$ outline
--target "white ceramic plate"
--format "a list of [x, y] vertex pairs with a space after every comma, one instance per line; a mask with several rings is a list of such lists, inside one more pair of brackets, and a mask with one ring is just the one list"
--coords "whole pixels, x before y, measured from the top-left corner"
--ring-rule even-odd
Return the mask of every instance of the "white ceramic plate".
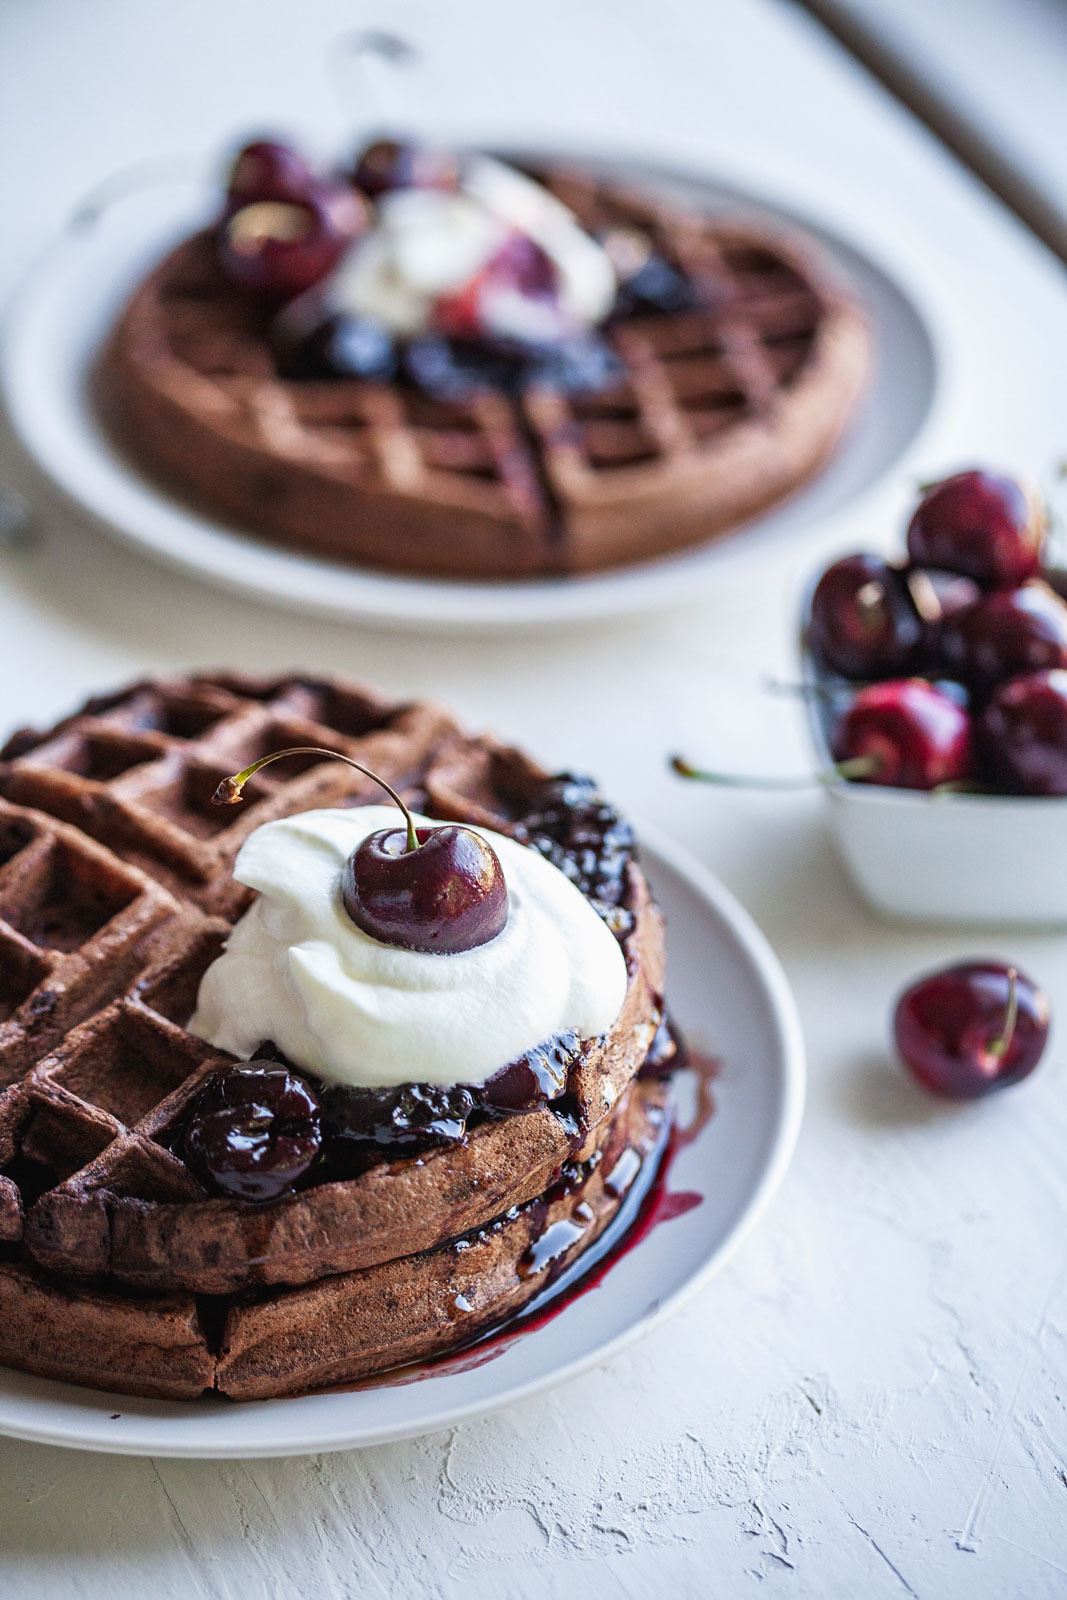
[[920, 309], [927, 291], [903, 286], [900, 265], [888, 270], [839, 234], [782, 207], [756, 206], [750, 195], [720, 184], [625, 162], [596, 159], [588, 164], [624, 180], [654, 179], [673, 187], [680, 198], [704, 208], [743, 210], [789, 225], [799, 222], [820, 237], [868, 311], [876, 349], [875, 375], [855, 421], [829, 467], [806, 489], [735, 536], [693, 551], [623, 571], [579, 578], [516, 583], [459, 583], [391, 576], [279, 550], [206, 518], [141, 476], [115, 452], [99, 429], [87, 396], [86, 376], [96, 350], [129, 292], [153, 262], [212, 212], [213, 190], [193, 179], [140, 189], [67, 229], [34, 267], [11, 305], [0, 354], [0, 384], [15, 433], [51, 482], [81, 510], [149, 555], [218, 585], [304, 611], [434, 630], [536, 627], [646, 611], [694, 599], [719, 583], [730, 567], [779, 555], [800, 530], [856, 501], [901, 460], [927, 422], [944, 365], [932, 331], [939, 318]]
[[700, 1192], [703, 1203], [660, 1226], [618, 1258], [595, 1287], [571, 1301], [555, 1318], [496, 1348], [492, 1358], [463, 1370], [430, 1371], [417, 1381], [281, 1400], [245, 1403], [182, 1403], [142, 1400], [41, 1380], [0, 1367], [0, 1434], [112, 1453], [185, 1457], [245, 1457], [298, 1454], [368, 1445], [436, 1430], [537, 1392], [602, 1363], [661, 1324], [719, 1270], [765, 1209], [788, 1164], [800, 1125], [804, 1082], [803, 1044], [792, 995], [776, 958], [748, 915], [714, 878], [675, 846], [649, 837], [646, 829], [643, 859], [668, 922], [669, 1004], [690, 1043], [722, 1060], [714, 1085], [715, 1112], [694, 1141], [679, 1152], [670, 1169], [669, 1189]]

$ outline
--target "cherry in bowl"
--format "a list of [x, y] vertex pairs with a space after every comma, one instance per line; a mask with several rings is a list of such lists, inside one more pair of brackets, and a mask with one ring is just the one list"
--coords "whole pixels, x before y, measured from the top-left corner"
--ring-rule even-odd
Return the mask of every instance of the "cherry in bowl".
[[820, 664], [851, 681], [901, 675], [915, 668], [923, 638], [923, 625], [900, 572], [876, 556], [862, 553], [843, 557], [824, 572], [812, 596], [808, 632], [809, 645]]
[[1035, 1069], [1045, 1049], [1051, 1012], [1046, 994], [1018, 969], [996, 961], [970, 961], [932, 973], [912, 984], [900, 997], [893, 1018], [894, 1039], [906, 1067], [924, 1087], [944, 1097], [959, 1100], [976, 1099], [1021, 1081]]
[[999, 688], [982, 712], [979, 727], [980, 744], [987, 767], [1001, 789], [1011, 794], [1054, 796], [1067, 796], [1067, 670], [1060, 669], [1017, 677]]
[[1013, 590], [1001, 590], [985, 595], [980, 602], [946, 619], [939, 632], [941, 669], [980, 692], [987, 692], [1003, 681], [1019, 675], [1067, 667], [1067, 604], [1043, 582], [1031, 581]]
[[912, 563], [961, 573], [988, 589], [1014, 589], [1040, 570], [1047, 529], [1047, 516], [1039, 498], [1011, 477], [974, 469], [960, 472], [928, 487], [911, 520], [906, 538]]
[[973, 744], [970, 714], [947, 690], [920, 678], [871, 683], [858, 691], [834, 730], [833, 753], [841, 775], [856, 781], [891, 787], [928, 790], [969, 779], [973, 766]]

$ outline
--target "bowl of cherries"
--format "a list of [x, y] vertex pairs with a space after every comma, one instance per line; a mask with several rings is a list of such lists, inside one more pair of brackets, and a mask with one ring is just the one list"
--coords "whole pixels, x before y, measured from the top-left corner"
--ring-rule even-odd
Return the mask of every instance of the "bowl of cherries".
[[975, 469], [963, 471], [926, 487], [908, 525], [906, 558], [897, 564], [863, 552], [838, 559], [820, 576], [806, 608], [802, 641], [811, 684], [807, 699], [813, 736], [824, 768], [834, 830], [841, 854], [867, 900], [890, 915], [931, 922], [1067, 926], [1067, 573], [1047, 565], [1047, 514], [1039, 496], [1011, 477]]

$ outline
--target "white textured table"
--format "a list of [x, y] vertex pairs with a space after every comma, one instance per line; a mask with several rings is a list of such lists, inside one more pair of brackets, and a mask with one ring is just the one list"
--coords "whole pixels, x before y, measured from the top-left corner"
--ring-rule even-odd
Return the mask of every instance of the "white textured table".
[[[796, 1162], [768, 1221], [728, 1271], [672, 1325], [607, 1369], [500, 1415], [419, 1441], [329, 1458], [227, 1465], [101, 1459], [0, 1440], [0, 1593], [27, 1600], [317, 1596], [532, 1597], [757, 1594], [1041, 1600], [1067, 1591], [1067, 1234], [1067, 1084], [1060, 1044], [1029, 1086], [974, 1110], [944, 1111], [918, 1096], [885, 1061], [885, 1017], [892, 993], [916, 968], [980, 948], [1011, 954], [1046, 982], [1061, 1013], [1067, 1008], [1067, 955], [1062, 938], [918, 933], [877, 922], [859, 906], [830, 853], [816, 799], [714, 795], [674, 783], [661, 759], [673, 747], [730, 762], [800, 758], [786, 715], [750, 690], [767, 667], [788, 668], [788, 626], [801, 575], [835, 546], [887, 540], [916, 476], [982, 456], [1041, 472], [1065, 443], [1061, 371], [1067, 300], [1061, 270], [800, 14], [771, 0], [494, 6], [491, 0], [422, 1], [378, 10], [432, 47], [472, 133], [581, 139], [804, 184], [839, 215], [921, 251], [948, 292], [963, 345], [956, 403], [916, 458], [850, 513], [800, 539], [790, 566], [732, 576], [712, 603], [666, 618], [539, 641], [428, 641], [302, 620], [237, 602], [155, 569], [53, 508], [39, 547], [0, 555], [0, 724], [47, 717], [123, 674], [231, 658], [262, 668], [298, 662], [364, 676], [392, 693], [432, 692], [557, 762], [593, 769], [622, 800], [689, 842], [752, 908], [781, 954], [798, 994], [811, 1055], [811, 1103]], [[341, 128], [323, 93], [320, 43], [353, 19], [347, 3], [185, 0], [164, 10], [125, 0], [41, 0], [6, 7], [0, 28], [0, 128], [6, 150], [3, 274], [12, 281], [82, 189], [132, 156], [207, 146], [245, 124], [310, 125], [328, 142]]]

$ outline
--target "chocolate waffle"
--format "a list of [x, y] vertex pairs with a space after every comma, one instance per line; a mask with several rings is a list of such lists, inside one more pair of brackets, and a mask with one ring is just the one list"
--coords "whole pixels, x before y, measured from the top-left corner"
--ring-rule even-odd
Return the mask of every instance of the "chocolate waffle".
[[[392, 706], [346, 683], [305, 677], [263, 679], [217, 674], [141, 683], [95, 701], [46, 732], [19, 732], [0, 753], [0, 1361], [37, 1372], [136, 1393], [191, 1397], [212, 1386], [237, 1397], [282, 1393], [354, 1377], [445, 1348], [518, 1308], [606, 1226], [622, 1198], [621, 1174], [653, 1143], [664, 1118], [661, 1086], [637, 1076], [661, 1020], [662, 926], [620, 824], [591, 849], [588, 810], [572, 840], [559, 826], [581, 785], [561, 786], [519, 752], [463, 733], [443, 710], [424, 703]], [[575, 1052], [562, 1096], [517, 1116], [474, 1118], [463, 1139], [338, 1175], [327, 1166], [277, 1201], [258, 1206], [209, 1194], [182, 1158], [181, 1133], [192, 1097], [231, 1059], [187, 1031], [200, 978], [253, 896], [232, 878], [233, 859], [248, 832], [274, 816], [377, 799], [376, 787], [344, 764], [304, 756], [277, 763], [252, 780], [240, 810], [210, 807], [217, 781], [265, 752], [295, 743], [327, 746], [372, 766], [429, 815], [487, 824], [544, 850], [578, 881], [624, 944], [629, 978], [624, 1008], [610, 1032]]]
[[497, 388], [450, 399], [399, 381], [289, 380], [279, 377], [263, 311], [222, 277], [210, 233], [196, 235], [167, 256], [131, 298], [98, 363], [96, 391], [107, 427], [132, 460], [204, 510], [280, 544], [345, 561], [423, 575], [511, 579], [601, 570], [654, 557], [721, 535], [800, 488], [827, 459], [851, 413], [866, 372], [868, 337], [864, 320], [809, 237], [758, 223], [686, 213], [656, 198], [570, 169], [548, 168], [533, 174], [568, 204], [588, 231], [638, 227], [701, 293], [698, 308], [618, 313], [604, 331], [623, 375], [603, 392], [574, 394], [542, 381], [513, 396]]

